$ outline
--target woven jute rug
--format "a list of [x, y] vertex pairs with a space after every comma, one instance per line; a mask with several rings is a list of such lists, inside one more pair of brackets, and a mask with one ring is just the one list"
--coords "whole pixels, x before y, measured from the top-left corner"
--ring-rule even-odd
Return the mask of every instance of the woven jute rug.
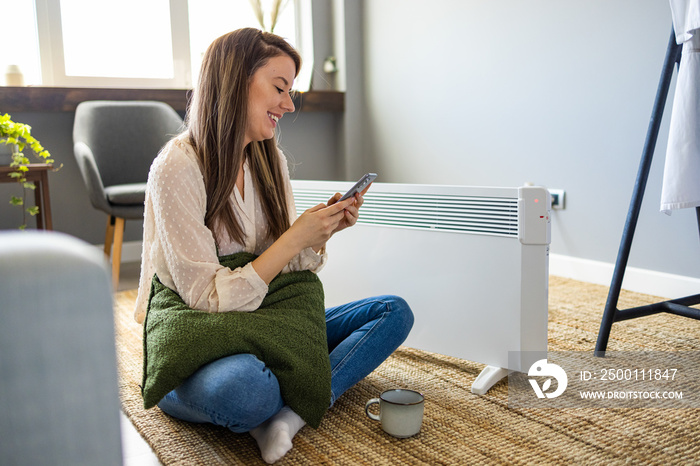
[[[344, 394], [327, 414], [318, 430], [305, 426], [294, 439], [294, 448], [277, 464], [284, 465], [450, 465], [473, 464], [700, 464], [700, 409], [513, 409], [508, 407], [507, 380], [500, 381], [484, 396], [470, 394], [471, 385], [484, 365], [402, 346], [383, 364], [363, 381]], [[120, 392], [123, 410], [164, 465], [264, 464], [254, 441], [248, 434], [236, 434], [219, 427], [187, 423], [170, 418], [156, 408], [144, 411], [140, 392], [142, 349], [142, 327], [133, 321], [132, 314], [135, 290], [116, 294], [116, 323]], [[607, 294], [607, 287], [551, 276], [549, 315], [549, 350], [554, 351], [593, 351]], [[700, 351], [700, 322], [680, 317], [662, 314], [614, 324], [607, 350]], [[402, 387], [413, 389], [425, 394], [425, 415], [421, 433], [409, 439], [395, 439], [382, 432], [378, 422], [366, 418], [364, 404], [385, 390]], [[625, 308], [656, 302], [659, 298], [623, 291], [618, 307]]]

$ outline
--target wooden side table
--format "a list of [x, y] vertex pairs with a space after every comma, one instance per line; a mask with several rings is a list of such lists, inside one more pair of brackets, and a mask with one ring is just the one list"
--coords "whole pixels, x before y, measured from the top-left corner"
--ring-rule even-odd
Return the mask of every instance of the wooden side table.
[[[25, 175], [27, 180], [35, 183], [36, 189], [34, 190], [35, 196], [35, 205], [39, 207], [39, 213], [36, 217], [37, 229], [53, 230], [51, 212], [48, 179], [48, 171], [54, 168], [52, 164], [37, 164], [28, 164], [28, 170]], [[0, 183], [5, 183], [9, 182], [16, 183], [15, 179], [7, 175], [15, 170], [9, 166], [0, 166]]]

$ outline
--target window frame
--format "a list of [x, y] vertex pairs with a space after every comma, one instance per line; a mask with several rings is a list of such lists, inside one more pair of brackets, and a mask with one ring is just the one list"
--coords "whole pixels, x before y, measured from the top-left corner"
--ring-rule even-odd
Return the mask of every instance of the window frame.
[[181, 88], [191, 87], [191, 74], [189, 70], [189, 33], [187, 0], [169, 0], [171, 20], [171, 28], [173, 63], [173, 79], [132, 78], [95, 77], [87, 76], [66, 76], [65, 69], [60, 0], [35, 0], [42, 80], [42, 86], [69, 87]]
[[[34, 0], [35, 4], [41, 71], [42, 86], [52, 87], [99, 88], [183, 89], [192, 89], [193, 80], [191, 64], [188, 0], [169, 0], [171, 24], [171, 37], [173, 60], [173, 79], [96, 77], [90, 76], [67, 76], [65, 70], [64, 52], [61, 16], [60, 0]], [[310, 0], [293, 0], [291, 7], [296, 10], [297, 33], [297, 47], [304, 56], [305, 62], [310, 61], [312, 66], [313, 60], [306, 57], [313, 57], [313, 45], [308, 33], [302, 33], [302, 26], [312, 28], [311, 24], [305, 24], [310, 16]], [[308, 72], [304, 78], [310, 81], [312, 72]]]

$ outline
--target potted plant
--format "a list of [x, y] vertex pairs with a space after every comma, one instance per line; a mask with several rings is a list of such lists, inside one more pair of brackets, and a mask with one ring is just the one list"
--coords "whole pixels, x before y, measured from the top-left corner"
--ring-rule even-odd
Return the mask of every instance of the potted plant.
[[[23, 193], [21, 197], [11, 196], [10, 204], [24, 208], [24, 195], [27, 189], [35, 189], [34, 182], [27, 182], [26, 175], [30, 161], [23, 153], [24, 149], [28, 146], [40, 160], [44, 163], [50, 164], [54, 162], [47, 150], [45, 150], [38, 140], [31, 136], [31, 127], [25, 124], [13, 122], [10, 115], [6, 114], [0, 116], [0, 144], [10, 148], [11, 156], [3, 165], [8, 165], [14, 169], [8, 175], [22, 185]], [[39, 206], [31, 206], [23, 209], [23, 224], [18, 228], [22, 229], [26, 229], [26, 214], [34, 216], [39, 213]]]

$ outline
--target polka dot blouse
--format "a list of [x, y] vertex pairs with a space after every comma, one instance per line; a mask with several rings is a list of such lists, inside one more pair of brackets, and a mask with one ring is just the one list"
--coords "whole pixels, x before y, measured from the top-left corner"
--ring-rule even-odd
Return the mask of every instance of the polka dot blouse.
[[[267, 292], [267, 285], [258, 275], [251, 264], [232, 270], [219, 264], [215, 238], [204, 223], [206, 204], [205, 186], [193, 149], [187, 142], [185, 134], [168, 142], [150, 168], [145, 201], [143, 249], [140, 281], [134, 317], [140, 324], [144, 321], [152, 276], [156, 273], [163, 284], [176, 291], [190, 308], [209, 312], [252, 311], [258, 308]], [[217, 231], [219, 255], [226, 255], [244, 251], [260, 255], [273, 243], [264, 236], [267, 223], [246, 161], [244, 165], [244, 196], [235, 187], [230, 200], [244, 231], [244, 244], [231, 240], [224, 231]], [[308, 247], [295, 257], [281, 272], [304, 270], [320, 271], [326, 261], [326, 254], [318, 254]], [[297, 218], [286, 159], [280, 150], [280, 159], [289, 201], [290, 224]]]

